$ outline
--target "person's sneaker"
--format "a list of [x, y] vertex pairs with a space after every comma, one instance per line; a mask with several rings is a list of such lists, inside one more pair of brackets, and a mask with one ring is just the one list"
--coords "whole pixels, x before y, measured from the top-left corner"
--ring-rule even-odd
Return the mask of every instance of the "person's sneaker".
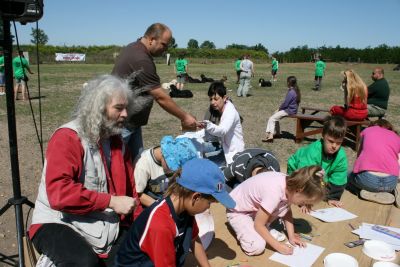
[[400, 208], [400, 182], [398, 182], [395, 189], [394, 189], [395, 205], [396, 207]]
[[377, 203], [382, 204], [392, 204], [395, 202], [395, 198], [393, 194], [386, 192], [372, 192], [365, 190], [361, 190], [360, 192], [360, 196], [362, 199]]
[[280, 232], [275, 229], [270, 229], [269, 231], [272, 237], [279, 242], [281, 242], [285, 240], [286, 238], [285, 234], [284, 234]]
[[0, 96], [1, 96], [6, 94], [4, 92], [0, 92]]

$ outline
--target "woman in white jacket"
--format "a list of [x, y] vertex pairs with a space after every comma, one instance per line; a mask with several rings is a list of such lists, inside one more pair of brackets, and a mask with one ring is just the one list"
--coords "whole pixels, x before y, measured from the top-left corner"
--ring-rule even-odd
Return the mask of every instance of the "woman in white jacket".
[[232, 159], [235, 154], [244, 150], [244, 142], [241, 122], [239, 114], [233, 104], [228, 98], [226, 94], [226, 89], [223, 83], [219, 81], [212, 83], [209, 88], [208, 93], [210, 100], [210, 107], [221, 114], [221, 117], [218, 125], [213, 123], [208, 120], [204, 120], [202, 123], [206, 133], [216, 136], [220, 139], [224, 153], [226, 162], [228, 164], [232, 163], [233, 159]]

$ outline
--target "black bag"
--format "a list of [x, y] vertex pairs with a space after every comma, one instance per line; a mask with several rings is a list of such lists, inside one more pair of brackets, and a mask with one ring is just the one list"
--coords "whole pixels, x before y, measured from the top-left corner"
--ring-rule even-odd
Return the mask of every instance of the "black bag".
[[23, 81], [28, 82], [29, 81], [29, 77], [26, 75], [24, 75], [23, 80]]

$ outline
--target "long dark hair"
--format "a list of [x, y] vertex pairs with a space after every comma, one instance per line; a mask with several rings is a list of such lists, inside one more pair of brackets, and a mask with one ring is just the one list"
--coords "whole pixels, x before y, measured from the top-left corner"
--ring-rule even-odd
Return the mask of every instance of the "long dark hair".
[[287, 79], [287, 84], [289, 88], [293, 88], [295, 90], [297, 97], [296, 101], [298, 105], [301, 101], [301, 95], [300, 90], [297, 84], [297, 78], [294, 76], [289, 76]]

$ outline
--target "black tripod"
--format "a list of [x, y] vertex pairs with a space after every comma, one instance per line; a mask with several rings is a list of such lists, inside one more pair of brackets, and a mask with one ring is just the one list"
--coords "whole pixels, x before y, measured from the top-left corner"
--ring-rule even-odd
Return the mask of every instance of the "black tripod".
[[21, 196], [20, 179], [18, 155], [15, 112], [15, 110], [13, 80], [12, 57], [12, 40], [10, 32], [10, 21], [5, 19], [3, 21], [4, 43], [3, 47], [4, 55], [5, 77], [6, 97], [9, 140], [10, 154], [11, 167], [13, 190], [13, 197], [9, 199], [7, 203], [0, 209], [0, 216], [11, 207], [14, 206], [15, 210], [15, 214], [18, 246], [19, 264], [18, 266], [23, 267], [25, 266], [23, 243], [24, 231], [22, 205], [25, 204], [33, 208], [35, 205], [24, 196]]

